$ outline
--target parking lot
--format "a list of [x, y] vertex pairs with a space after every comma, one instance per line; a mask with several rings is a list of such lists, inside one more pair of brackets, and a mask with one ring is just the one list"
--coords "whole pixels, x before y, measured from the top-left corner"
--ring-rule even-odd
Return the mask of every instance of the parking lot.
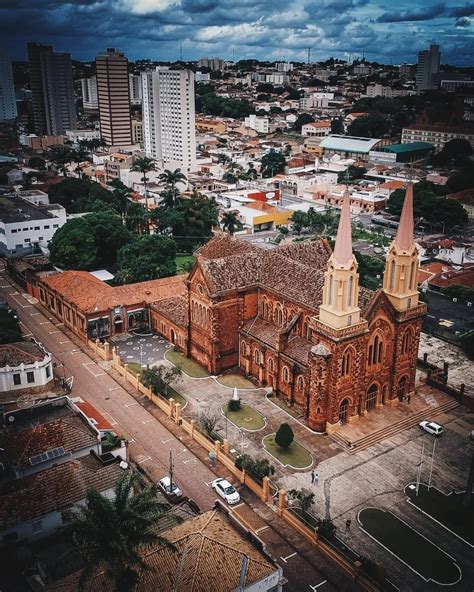
[[173, 347], [163, 337], [154, 334], [150, 332], [150, 334], [134, 335], [128, 334], [123, 336], [112, 338], [110, 341], [112, 347], [116, 347], [119, 355], [124, 363], [139, 363], [143, 365], [153, 365], [164, 358], [165, 351]]

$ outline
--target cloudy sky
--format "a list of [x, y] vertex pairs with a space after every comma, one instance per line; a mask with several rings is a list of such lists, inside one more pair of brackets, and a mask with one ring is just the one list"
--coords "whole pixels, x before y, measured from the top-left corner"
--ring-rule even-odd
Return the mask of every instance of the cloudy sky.
[[0, 45], [16, 59], [24, 59], [26, 42], [31, 41], [52, 44], [57, 51], [70, 51], [75, 59], [89, 60], [106, 47], [118, 47], [131, 59], [148, 58], [159, 60], [174, 60], [179, 58], [181, 43], [184, 59], [196, 59], [207, 55], [231, 59], [234, 50], [236, 60], [245, 58], [298, 60], [306, 61], [308, 47], [312, 48], [312, 60], [334, 57], [347, 58], [365, 55], [367, 59], [387, 63], [416, 62], [416, 53], [434, 41], [442, 47], [442, 62], [460, 65], [472, 65], [474, 53], [473, 29], [474, 23], [474, 4], [453, 0], [396, 0], [253, 0], [0, 0]]

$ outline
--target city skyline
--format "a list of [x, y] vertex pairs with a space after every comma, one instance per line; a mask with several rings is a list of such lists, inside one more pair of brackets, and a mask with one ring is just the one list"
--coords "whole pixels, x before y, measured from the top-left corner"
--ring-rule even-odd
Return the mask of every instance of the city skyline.
[[217, 56], [227, 59], [245, 59], [306, 61], [309, 46], [313, 62], [331, 57], [347, 59], [365, 56], [368, 60], [386, 63], [416, 63], [417, 52], [434, 41], [441, 46], [442, 62], [460, 66], [469, 65], [469, 57], [473, 55], [474, 43], [471, 30], [474, 5], [452, 0], [426, 3], [402, 1], [394, 9], [382, 0], [323, 0], [319, 2], [279, 0], [270, 4], [264, 1], [237, 0], [231, 3], [227, 0], [81, 0], [71, 3], [60, 0], [34, 0], [20, 7], [9, 1], [0, 6], [0, 34], [3, 46], [15, 60], [26, 59], [26, 43], [32, 40], [53, 45], [58, 52], [70, 51], [74, 59], [90, 61], [108, 46], [114, 46], [126, 53], [130, 60], [145, 59], [172, 61], [177, 59], [194, 60], [204, 56]]

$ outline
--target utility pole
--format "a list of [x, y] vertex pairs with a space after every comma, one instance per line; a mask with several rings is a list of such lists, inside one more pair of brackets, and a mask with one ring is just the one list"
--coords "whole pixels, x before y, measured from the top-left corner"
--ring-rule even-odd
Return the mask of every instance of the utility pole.
[[432, 470], [433, 470], [434, 458], [436, 443], [436, 439], [434, 439], [433, 444], [433, 448], [431, 460], [430, 470], [428, 484], [428, 490], [429, 490], [431, 486]]
[[471, 464], [469, 473], [468, 478], [466, 491], [464, 495], [463, 504], [464, 507], [467, 508], [469, 507], [472, 501], [472, 492], [474, 484], [474, 453], [471, 459]]
[[418, 467], [417, 472], [416, 497], [417, 496], [418, 496], [420, 482], [421, 478], [422, 468], [424, 460], [424, 442], [423, 444], [420, 461], [417, 466]]
[[308, 64], [310, 64], [311, 56], [311, 47], [308, 47]]
[[172, 456], [172, 452], [170, 449], [170, 463], [169, 468], [170, 486], [170, 494], [174, 493], [173, 492], [173, 469]]

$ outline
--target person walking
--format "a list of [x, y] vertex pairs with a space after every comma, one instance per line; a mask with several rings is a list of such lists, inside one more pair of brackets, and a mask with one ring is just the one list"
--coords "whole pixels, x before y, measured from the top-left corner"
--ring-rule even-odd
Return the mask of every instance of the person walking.
[[315, 472], [314, 475], [314, 484], [318, 484], [319, 477], [319, 473], [317, 472]]
[[407, 403], [410, 404], [411, 397], [410, 393], [407, 397]]
[[314, 484], [315, 478], [315, 471], [313, 471], [315, 470], [311, 471], [311, 484]]
[[346, 533], [350, 531], [351, 523], [351, 519], [347, 519], [345, 525], [346, 529]]

